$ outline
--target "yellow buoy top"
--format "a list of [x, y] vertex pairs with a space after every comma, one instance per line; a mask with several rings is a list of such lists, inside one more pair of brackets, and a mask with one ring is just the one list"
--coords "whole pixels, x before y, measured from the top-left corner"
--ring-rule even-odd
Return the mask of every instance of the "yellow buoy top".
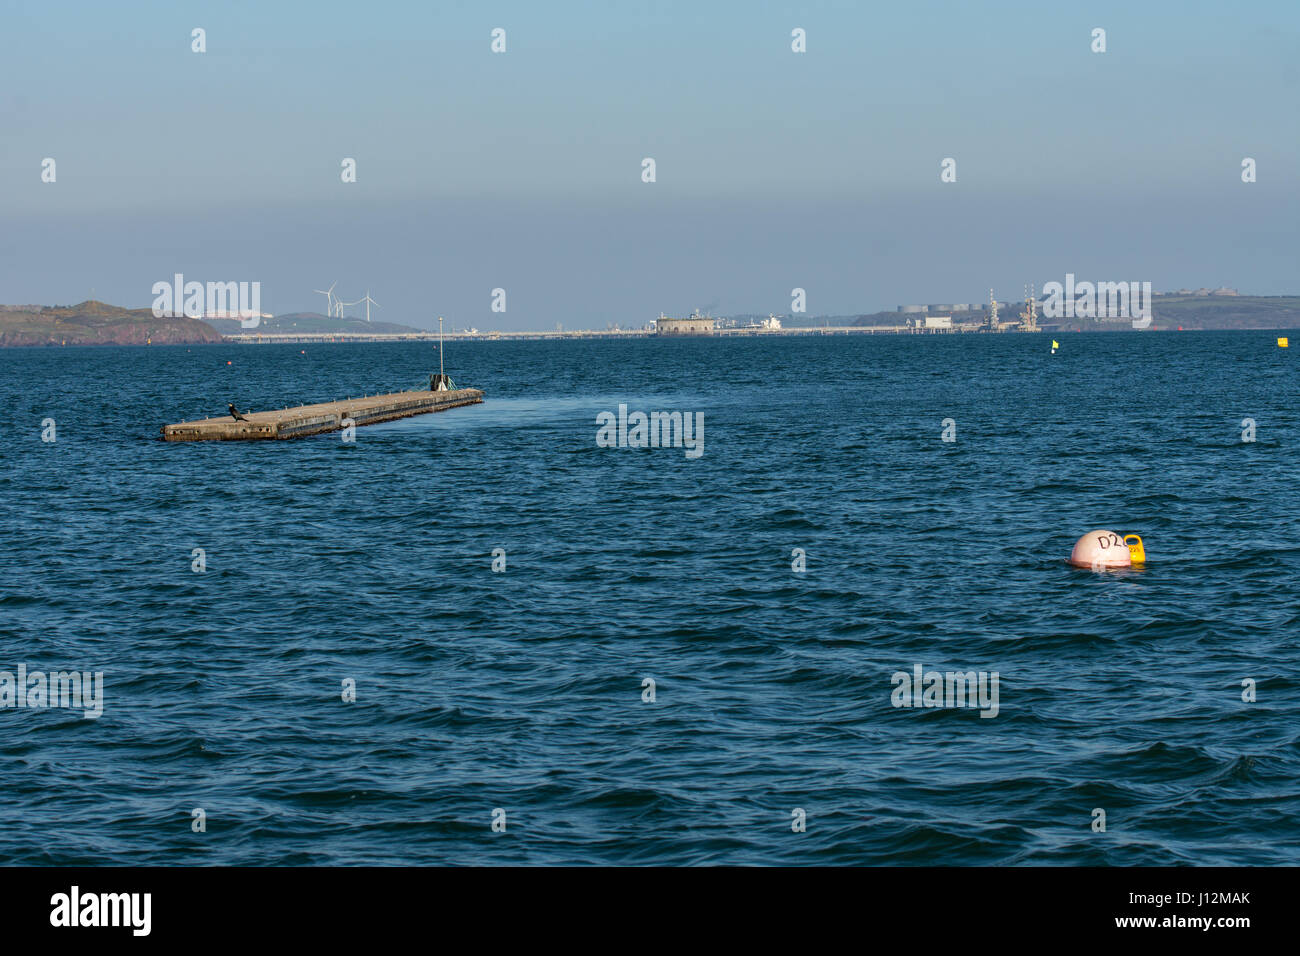
[[1132, 563], [1145, 563], [1145, 552], [1143, 542], [1140, 536], [1136, 534], [1128, 534], [1124, 536], [1124, 542], [1127, 546], [1130, 553], [1130, 558]]

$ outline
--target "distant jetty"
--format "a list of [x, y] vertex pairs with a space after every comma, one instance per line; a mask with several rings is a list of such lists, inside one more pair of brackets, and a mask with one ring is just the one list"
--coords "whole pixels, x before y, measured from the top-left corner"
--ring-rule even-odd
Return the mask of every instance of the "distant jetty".
[[407, 391], [269, 411], [244, 413], [242, 422], [229, 415], [162, 426], [162, 438], [167, 441], [222, 441], [287, 439], [340, 430], [349, 422], [358, 426], [378, 423], [483, 402], [483, 393], [480, 389], [463, 388], [437, 391]]

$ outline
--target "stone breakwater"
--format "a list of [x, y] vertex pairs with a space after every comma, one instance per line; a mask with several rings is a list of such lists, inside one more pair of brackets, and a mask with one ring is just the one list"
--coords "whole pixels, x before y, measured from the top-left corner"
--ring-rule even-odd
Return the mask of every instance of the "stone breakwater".
[[445, 391], [409, 391], [268, 411], [243, 414], [246, 421], [238, 421], [229, 415], [162, 426], [162, 439], [169, 441], [194, 441], [269, 440], [293, 438], [339, 430], [351, 423], [358, 426], [378, 423], [483, 402], [483, 393], [480, 389], [465, 388]]

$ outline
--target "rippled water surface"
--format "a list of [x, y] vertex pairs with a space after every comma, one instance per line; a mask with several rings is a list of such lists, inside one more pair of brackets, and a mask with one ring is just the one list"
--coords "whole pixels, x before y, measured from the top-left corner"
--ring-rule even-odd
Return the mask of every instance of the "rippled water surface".
[[[1300, 665], [1297, 353], [1266, 332], [1068, 335], [1054, 357], [1043, 335], [449, 343], [449, 372], [488, 393], [484, 405], [358, 429], [354, 445], [334, 434], [280, 443], [160, 443], [161, 424], [223, 412], [226, 402], [261, 409], [414, 386], [438, 363], [429, 344], [0, 350], [0, 385], [6, 423], [0, 463], [0, 669], [103, 671], [103, 717], [62, 709], [0, 708], [0, 860], [11, 863], [223, 864], [382, 863], [1176, 864], [1300, 863]], [[703, 413], [704, 451], [596, 447], [596, 415], [618, 408]], [[891, 675], [922, 669], [999, 672], [999, 710], [893, 707]], [[1144, 535], [1149, 561], [1143, 569], [1098, 575], [1063, 563], [1078, 535], [1098, 527]], [[55, 419], [57, 442], [41, 442], [44, 418]], [[1256, 420], [1257, 441], [1242, 442], [1243, 418]], [[1094, 807], [1106, 810], [1106, 833], [1092, 832]], [[506, 811], [506, 833], [491, 831], [493, 809]], [[192, 832], [193, 809], [206, 811], [207, 832]], [[806, 811], [807, 832], [792, 832], [793, 809]], [[190, 569], [194, 548], [205, 550], [206, 572]], [[804, 549], [807, 571], [792, 572], [793, 549]], [[950, 417], [958, 440], [939, 440]]]

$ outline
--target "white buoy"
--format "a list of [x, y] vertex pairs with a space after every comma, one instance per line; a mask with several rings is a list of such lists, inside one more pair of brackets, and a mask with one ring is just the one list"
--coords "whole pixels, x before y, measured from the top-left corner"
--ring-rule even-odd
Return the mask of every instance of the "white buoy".
[[1108, 568], [1131, 567], [1132, 563], [1131, 553], [1122, 536], [1112, 531], [1102, 529], [1087, 533], [1076, 542], [1069, 560], [1071, 565], [1099, 570]]

